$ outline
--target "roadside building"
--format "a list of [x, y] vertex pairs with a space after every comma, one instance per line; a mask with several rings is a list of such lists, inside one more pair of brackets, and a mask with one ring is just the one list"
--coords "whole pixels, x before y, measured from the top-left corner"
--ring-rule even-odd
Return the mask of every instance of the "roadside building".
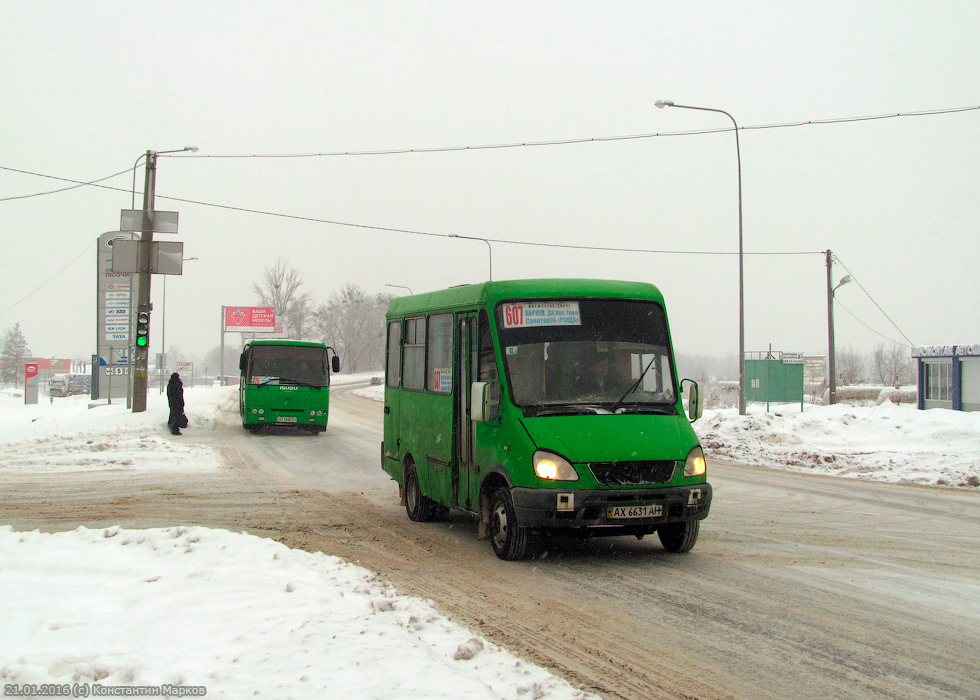
[[912, 349], [912, 357], [918, 361], [918, 409], [943, 408], [964, 411], [980, 411], [980, 344], [950, 346], [917, 346]]

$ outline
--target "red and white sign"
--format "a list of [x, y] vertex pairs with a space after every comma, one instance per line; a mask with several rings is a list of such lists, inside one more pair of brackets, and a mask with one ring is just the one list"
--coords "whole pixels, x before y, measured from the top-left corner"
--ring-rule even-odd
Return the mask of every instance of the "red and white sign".
[[275, 332], [276, 326], [275, 309], [271, 307], [223, 307], [225, 312], [224, 317], [224, 332]]
[[25, 378], [29, 380], [37, 377], [39, 372], [39, 365], [35, 363], [29, 363], [25, 365]]

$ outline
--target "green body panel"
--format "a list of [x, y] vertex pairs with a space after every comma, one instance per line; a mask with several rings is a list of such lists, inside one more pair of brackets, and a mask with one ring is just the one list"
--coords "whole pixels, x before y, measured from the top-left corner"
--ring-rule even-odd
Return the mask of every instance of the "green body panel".
[[[329, 388], [323, 388], [267, 386], [263, 387], [249, 386], [241, 391], [240, 412], [244, 425], [280, 425], [285, 427], [307, 425], [326, 425], [328, 419], [329, 397]], [[297, 418], [295, 423], [277, 422], [278, 417]], [[252, 409], [262, 409], [264, 414], [252, 413]], [[321, 412], [321, 415], [310, 415], [310, 411]]]
[[[444, 505], [477, 511], [482, 483], [492, 474], [502, 476], [510, 486], [553, 490], [600, 489], [586, 462], [672, 460], [679, 463], [670, 482], [656, 485], [662, 487], [706, 483], [706, 476], [683, 478], [683, 461], [699, 442], [678, 401], [674, 407], [678, 415], [622, 414], [525, 417], [523, 410], [511, 403], [493, 315], [496, 304], [508, 300], [546, 298], [602, 298], [653, 301], [663, 306], [663, 295], [654, 285], [634, 282], [572, 279], [547, 279], [490, 282], [392, 299], [387, 315], [388, 321], [449, 311], [459, 314], [485, 309], [489, 314], [501, 387], [500, 416], [496, 422], [461, 425], [454, 397], [385, 387], [386, 414], [382, 466], [401, 485], [406, 458], [414, 460], [423, 494]], [[578, 482], [544, 480], [533, 474], [532, 455], [538, 449], [554, 451], [571, 462], [579, 474]], [[468, 471], [458, 471], [458, 430], [472, 430], [474, 466]], [[454, 340], [454, 357], [459, 358], [459, 337]], [[454, 386], [454, 391], [470, 391], [469, 387]]]

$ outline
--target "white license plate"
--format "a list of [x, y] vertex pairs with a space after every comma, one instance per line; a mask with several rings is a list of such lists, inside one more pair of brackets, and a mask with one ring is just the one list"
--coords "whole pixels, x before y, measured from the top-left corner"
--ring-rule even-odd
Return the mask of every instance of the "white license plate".
[[276, 423], [297, 423], [297, 418], [288, 416], [280, 416], [276, 418]]
[[653, 518], [662, 516], [662, 505], [627, 506], [607, 507], [607, 518], [613, 519]]

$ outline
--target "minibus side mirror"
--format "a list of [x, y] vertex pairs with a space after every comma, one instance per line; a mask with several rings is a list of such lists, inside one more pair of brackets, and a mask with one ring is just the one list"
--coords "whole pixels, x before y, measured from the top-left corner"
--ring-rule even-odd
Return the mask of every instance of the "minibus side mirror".
[[703, 415], [703, 406], [700, 400], [698, 383], [689, 379], [685, 379], [681, 381], [682, 392], [685, 383], [689, 383], [690, 387], [688, 393], [688, 413], [691, 423], [697, 420]]
[[476, 422], [491, 423], [499, 419], [500, 389], [500, 382], [474, 382], [471, 386], [471, 421]]
[[331, 368], [332, 372], [337, 373], [340, 371], [340, 358], [335, 354], [331, 359]]
[[244, 372], [246, 367], [246, 356], [243, 352], [240, 356], [239, 368], [241, 372]]

